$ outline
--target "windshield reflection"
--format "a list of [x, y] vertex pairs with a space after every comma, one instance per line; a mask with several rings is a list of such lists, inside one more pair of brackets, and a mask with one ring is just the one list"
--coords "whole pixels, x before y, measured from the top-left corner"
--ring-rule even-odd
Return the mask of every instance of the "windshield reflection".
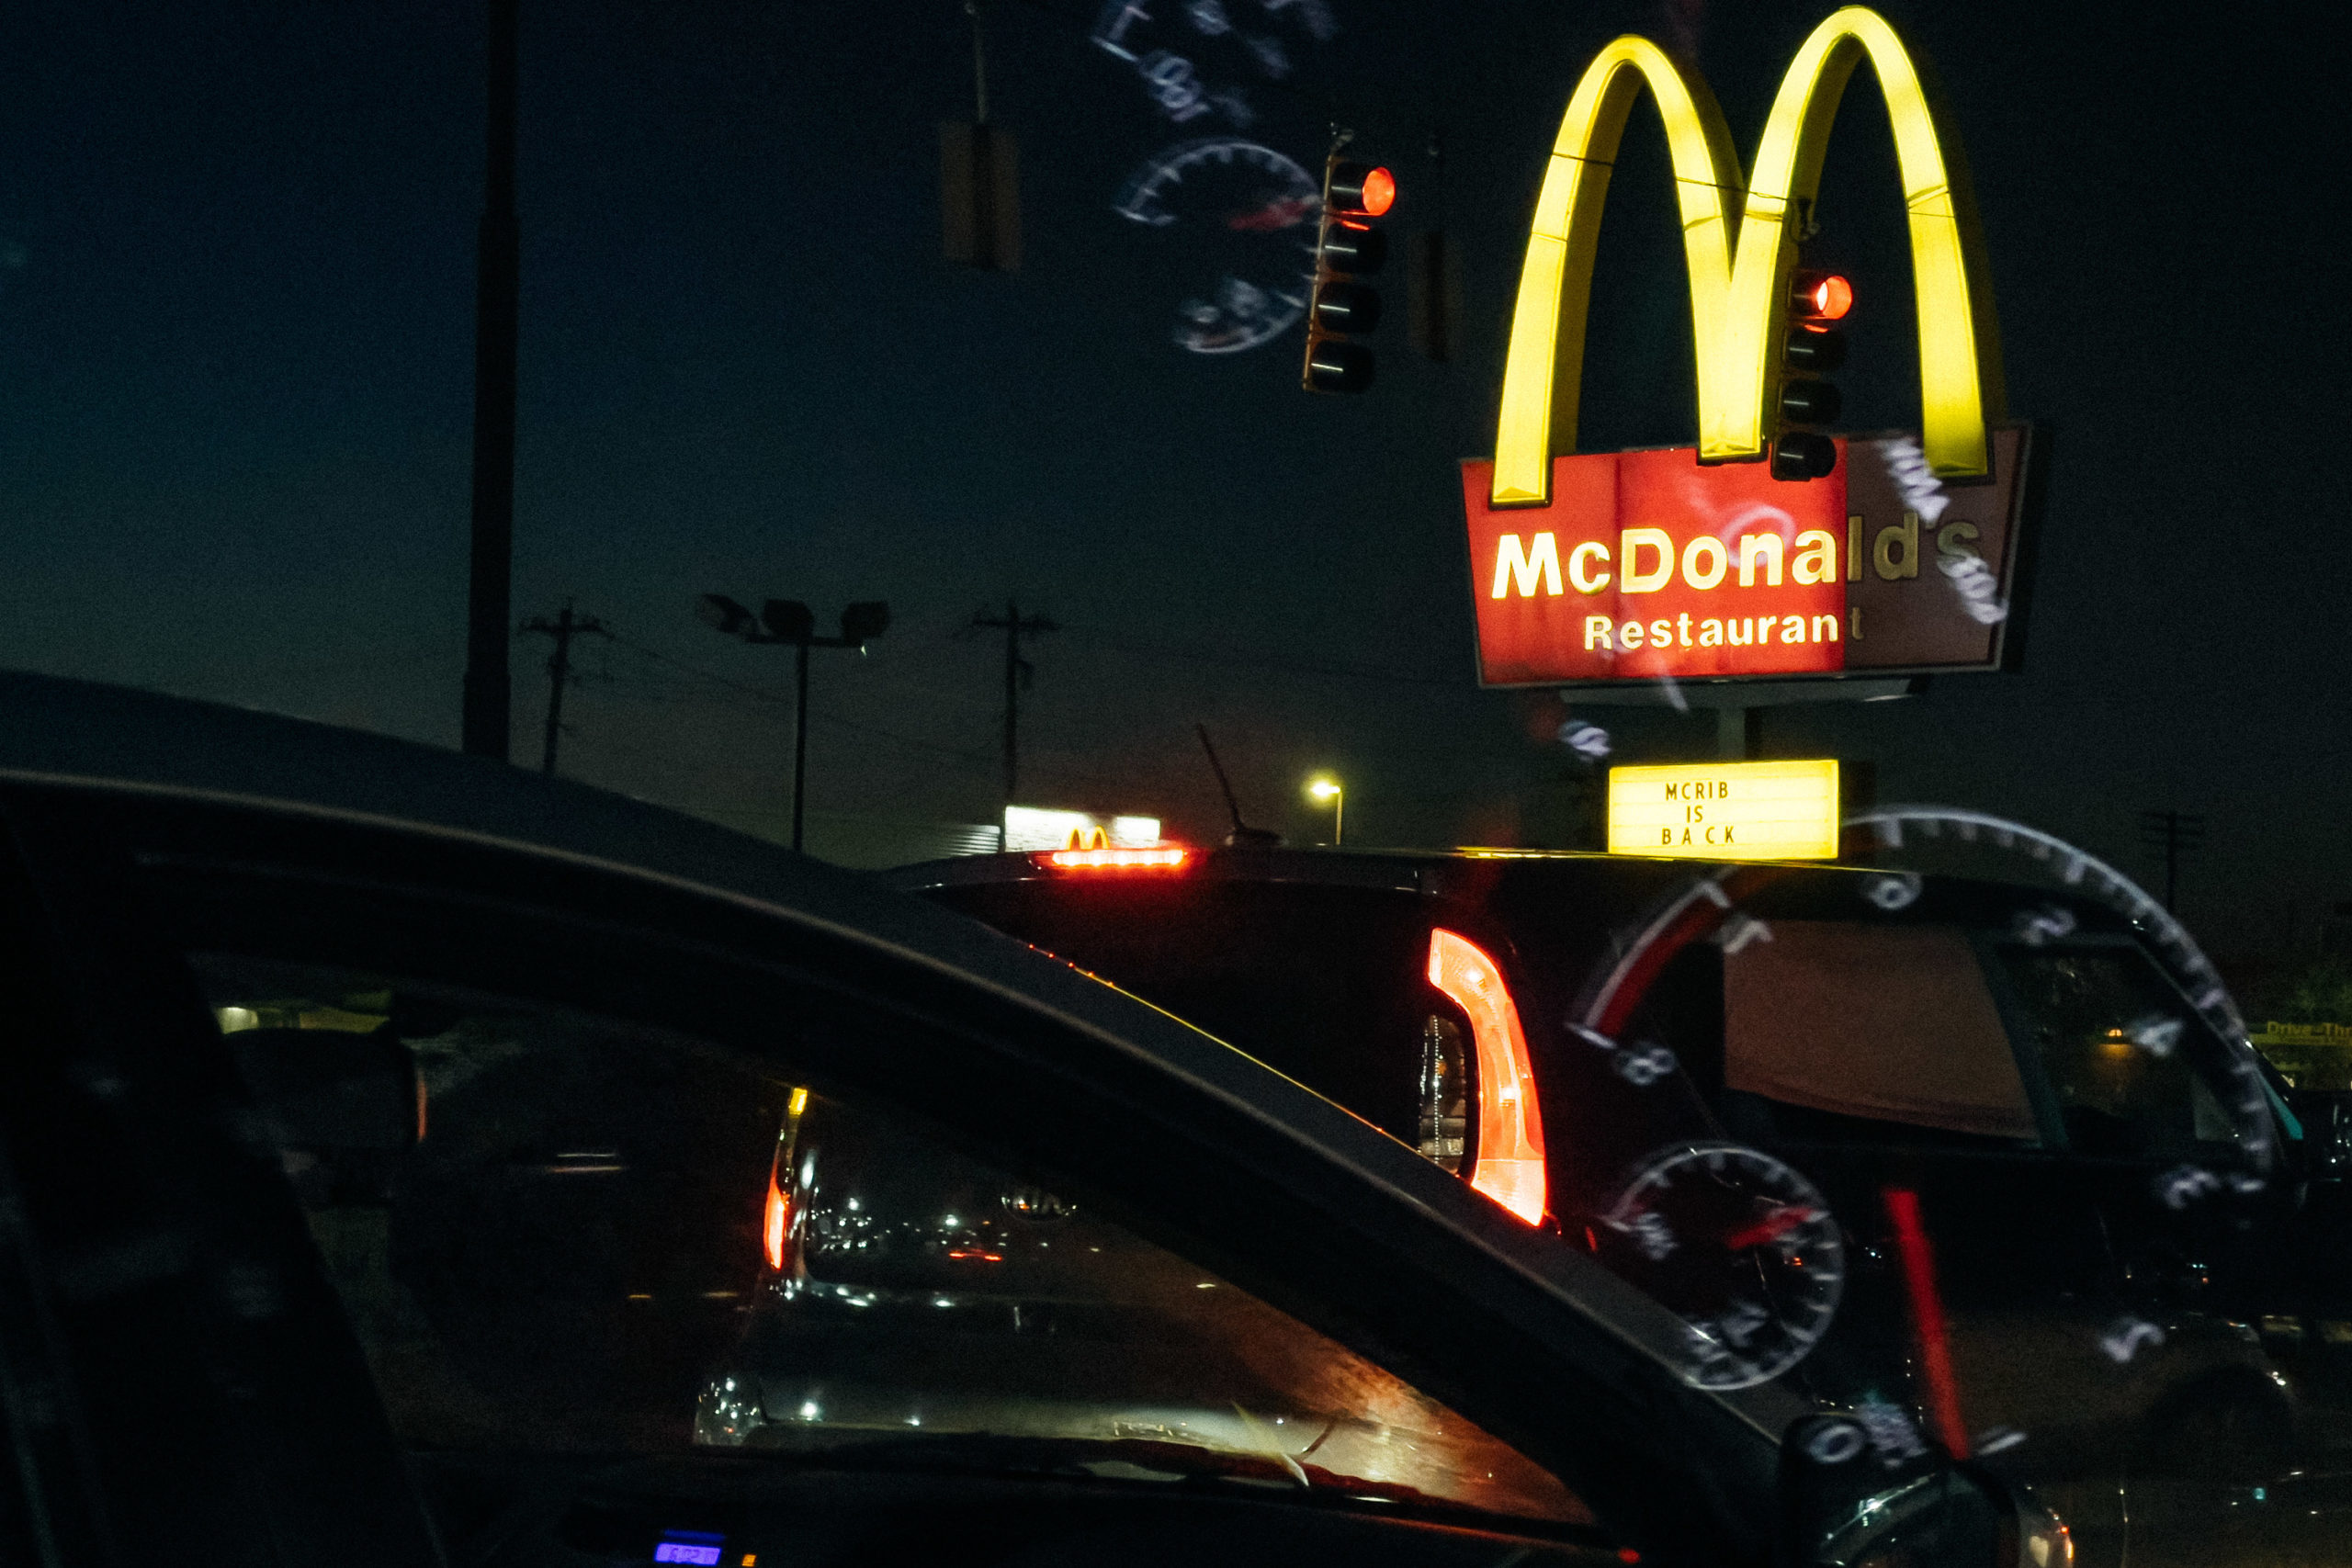
[[1589, 1517], [1550, 1476], [1419, 1392], [1240, 1290], [1098, 1215], [823, 1097], [801, 1097], [778, 1145], [776, 1184], [789, 1213], [782, 1265], [762, 1285], [741, 1346], [703, 1392], [695, 1421], [697, 1444], [804, 1450], [884, 1439], [976, 1435], [1062, 1445], [1122, 1445], [1109, 1463], [1182, 1472], [1260, 1473], [1275, 1482], [1580, 1523]]

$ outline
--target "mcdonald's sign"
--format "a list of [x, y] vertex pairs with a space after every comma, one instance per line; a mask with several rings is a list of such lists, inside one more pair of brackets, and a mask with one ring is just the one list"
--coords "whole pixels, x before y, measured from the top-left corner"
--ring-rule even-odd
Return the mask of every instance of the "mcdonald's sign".
[[[1747, 179], [1707, 85], [1650, 39], [1623, 36], [1600, 51], [1574, 90], [1539, 193], [1510, 329], [1494, 458], [1464, 464], [1483, 682], [1490, 685], [1998, 668], [2008, 653], [2030, 432], [2004, 422], [1997, 335], [1971, 196], [1915, 61], [1889, 23], [1864, 6], [1837, 10], [1802, 44], [1776, 96]], [[1784, 309], [1797, 254], [1790, 217], [1811, 209], [1833, 120], [1850, 76], [1867, 58], [1887, 103], [1905, 197], [1917, 308], [1922, 416], [1918, 434], [1838, 440], [1837, 465], [1821, 483], [1776, 482], [1765, 468], [1780, 395]], [[1664, 122], [1680, 211], [1695, 347], [1699, 435], [1694, 449], [1575, 454], [1587, 305], [1607, 184], [1634, 101], [1646, 85]]]

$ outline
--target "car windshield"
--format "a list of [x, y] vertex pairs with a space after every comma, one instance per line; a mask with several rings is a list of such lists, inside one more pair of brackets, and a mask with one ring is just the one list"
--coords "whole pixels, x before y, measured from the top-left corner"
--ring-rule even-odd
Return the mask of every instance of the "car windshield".
[[[1752, 1434], [1792, 1408], [1866, 1415], [1889, 1463], [1939, 1453], [2045, 1490], [2085, 1568], [2352, 1560], [2352, 663], [2343, 453], [2352, 301], [2342, 240], [2346, 7], [1886, 0], [51, 0], [0, 10], [0, 809], [37, 885], [84, 874], [35, 802], [76, 790], [311, 821], [289, 876], [365, 827], [662, 886], [640, 936], [686, 943], [707, 908], [820, 926], [1019, 1008], [1080, 970], [1217, 1040], [1426, 1158], [1514, 1260], [1611, 1292], [1675, 1394]], [[377, 950], [276, 947], [175, 930], [170, 951], [205, 954], [225, 1038], [300, 1136], [279, 1145], [402, 1433], [444, 1469], [492, 1451], [761, 1475], [815, 1463], [1129, 1467], [1125, 1484], [1573, 1524], [1576, 1510], [1487, 1443], [1571, 1471], [1497, 1338], [1477, 1387], [1280, 1288], [1328, 1236], [1263, 1273], [1206, 1233], [957, 1163], [1018, 1139], [912, 1124], [717, 1026], [643, 1050], [509, 996], [469, 997]], [[475, 945], [520, 997], [546, 955], [493, 920]], [[347, 965], [335, 976], [246, 975], [256, 953]], [[443, 873], [407, 847], [350, 880]], [[66, 898], [34, 910], [74, 961]]]
[[1442, 1516], [1507, 1516], [1540, 1528], [1590, 1530], [1592, 1514], [1552, 1476], [1436, 1400], [1232, 1284], [1075, 1201], [967, 1159], [881, 1111], [815, 1092], [763, 1063], [643, 1028], [376, 977], [211, 956], [197, 961], [227, 1042], [254, 1091], [403, 1440], [424, 1456], [761, 1457], [781, 1464], [1050, 1475], [1132, 1485], [1205, 1484]]

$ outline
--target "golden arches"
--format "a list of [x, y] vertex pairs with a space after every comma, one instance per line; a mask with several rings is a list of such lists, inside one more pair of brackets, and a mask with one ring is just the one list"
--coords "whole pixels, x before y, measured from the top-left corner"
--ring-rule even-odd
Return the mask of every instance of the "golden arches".
[[1780, 375], [1776, 341], [1794, 248], [1785, 230], [1788, 212], [1815, 199], [1830, 128], [1852, 71], [1867, 56], [1888, 104], [1908, 218], [1919, 321], [1924, 449], [1933, 471], [1952, 478], [1988, 471], [1987, 421], [2001, 414], [1996, 336], [1971, 201], [1943, 151], [1925, 87], [1898, 35], [1876, 12], [1852, 5], [1835, 12], [1804, 43], [1784, 77], [1759, 142], [1753, 179], [1744, 190], [1726, 128], [1711, 93], [1649, 39], [1628, 35], [1608, 44], [1588, 68], [1570, 100], [1539, 196], [1508, 343], [1491, 500], [1497, 507], [1547, 503], [1554, 429], [1573, 447], [1590, 279], [1609, 176], [1636, 92], [1648, 85], [1666, 130], [1684, 234], [1696, 357], [1701, 462], [1760, 459]]

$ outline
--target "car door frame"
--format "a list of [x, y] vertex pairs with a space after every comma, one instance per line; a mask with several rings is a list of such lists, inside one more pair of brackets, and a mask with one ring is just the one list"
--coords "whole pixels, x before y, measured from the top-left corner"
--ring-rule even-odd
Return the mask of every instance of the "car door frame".
[[[1594, 1503], [1611, 1530], [1666, 1561], [1760, 1562], [1770, 1553], [1775, 1437], [1801, 1404], [1779, 1388], [1726, 1397], [1689, 1389], [1673, 1372], [1679, 1323], [1568, 1247], [1533, 1243], [1518, 1223], [1405, 1146], [1253, 1062], [1008, 941], [974, 942], [980, 975], [739, 893], [510, 840], [322, 808], [159, 788], [18, 781], [4, 802], [62, 932], [117, 970], [139, 970], [149, 1013], [174, 1010], [187, 1050], [206, 1049], [193, 979], [145, 916], [154, 873], [400, 896], [594, 934], [848, 1000], [929, 1033], [923, 1071], [877, 1080], [843, 1056], [824, 1067], [942, 1127], [993, 1098], [1035, 1112], [1050, 1100], [1059, 1167], [1084, 1189], [1122, 1203], [1144, 1229], [1401, 1374], [1545, 1463]], [[1181, 1213], [1169, 1201], [1170, 1173], [1192, 1178]]]

